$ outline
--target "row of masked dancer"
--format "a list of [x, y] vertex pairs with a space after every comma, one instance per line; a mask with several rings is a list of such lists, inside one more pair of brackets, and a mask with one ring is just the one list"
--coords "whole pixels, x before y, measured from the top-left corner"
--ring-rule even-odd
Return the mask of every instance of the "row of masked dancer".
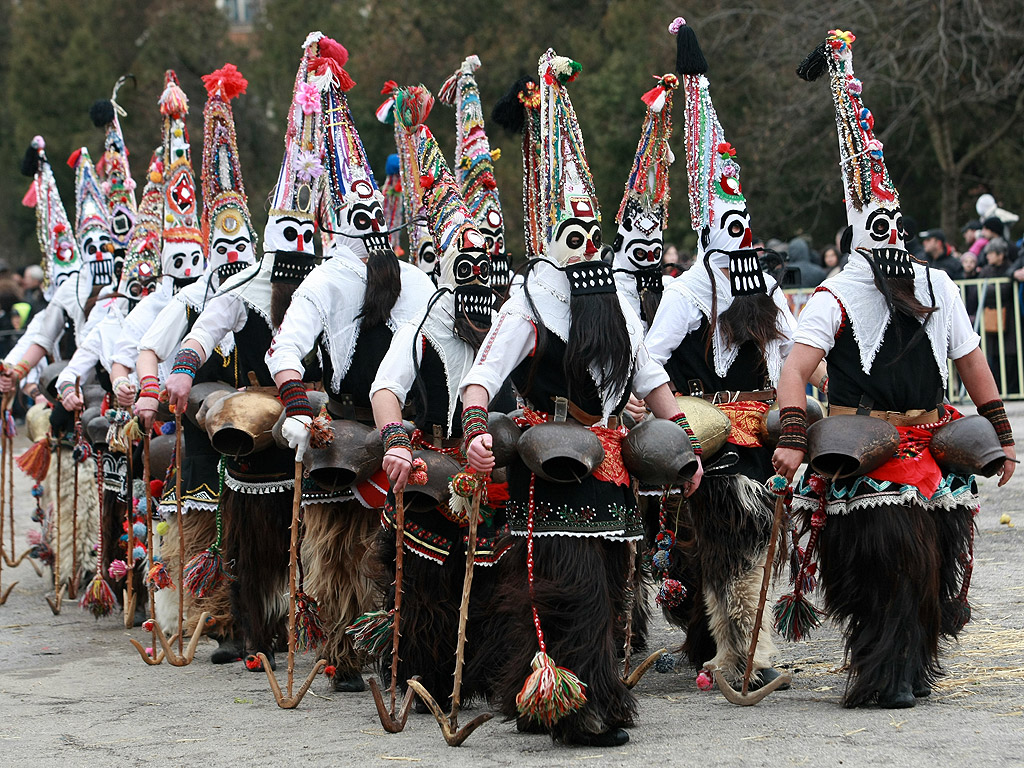
[[[776, 679], [770, 608], [751, 649], [776, 504], [766, 482], [776, 473], [791, 482], [808, 449], [807, 384], [828, 394], [830, 416], [860, 413], [896, 427], [900, 443], [872, 473], [823, 478], [809, 471], [795, 486], [781, 535], [799, 566], [798, 588], [810, 591], [815, 556], [826, 613], [844, 626], [849, 670], [845, 705], [912, 706], [939, 674], [938, 643], [965, 625], [977, 491], [973, 476], [940, 468], [928, 450], [930, 435], [960, 416], [943, 401], [950, 361], [998, 440], [1000, 485], [1014, 472], [1010, 425], [955, 285], [908, 255], [897, 193], [852, 63], [853, 34], [835, 29], [799, 68], [806, 80], [828, 76], [836, 112], [851, 262], [815, 292], [796, 321], [777, 282], [762, 270], [736, 148], [727, 140], [711, 99], [707, 64], [691, 27], [676, 19], [677, 68], [641, 96], [646, 109], [606, 263], [599, 205], [569, 91], [583, 66], [550, 50], [493, 108], [490, 121], [522, 136], [525, 264], [513, 279], [476, 72], [481, 60], [470, 55], [437, 93], [456, 113], [456, 154], [450, 166], [426, 122], [435, 98], [425, 86], [387, 83], [377, 119], [393, 127], [397, 154], [378, 188], [349, 107], [346, 48], [317, 31], [305, 39], [287, 119], [283, 158], [261, 244], [251, 226], [231, 110], [247, 83], [232, 64], [206, 76], [200, 207], [186, 124], [189, 101], [171, 71], [158, 104], [163, 130], [137, 204], [115, 98], [94, 105], [92, 118], [107, 131], [101, 164], [76, 152], [76, 225], [64, 213], [40, 136], [26, 157], [52, 298], [6, 360], [0, 384], [48, 401], [32, 417], [44, 449], [64, 458], [37, 472], [45, 554], [64, 560], [64, 580], [89, 582], [82, 601], [100, 615], [117, 607], [132, 584], [137, 623], [155, 620], [162, 632], [202, 632], [218, 642], [213, 663], [276, 664], [288, 642], [289, 548], [297, 548], [302, 639], [328, 661], [334, 691], [364, 691], [364, 667], [375, 657], [385, 684], [395, 668], [400, 689], [415, 675], [437, 698], [451, 683], [459, 645], [462, 698], [484, 698], [525, 731], [545, 732], [568, 744], [625, 744], [638, 710], [620, 656], [645, 647], [651, 601], [687, 633], [683, 651], [693, 666], [740, 686], [752, 649], [751, 691]], [[669, 207], [673, 107], [681, 108], [688, 197], [700, 262], [677, 279], [663, 282], [660, 260]], [[79, 471], [78, 542], [70, 539], [69, 508], [75, 463]], [[401, 620], [399, 659], [392, 667], [391, 623]], [[652, 421], [661, 431], [653, 442], [629, 436]], [[292, 544], [293, 498], [299, 498], [297, 542]]]

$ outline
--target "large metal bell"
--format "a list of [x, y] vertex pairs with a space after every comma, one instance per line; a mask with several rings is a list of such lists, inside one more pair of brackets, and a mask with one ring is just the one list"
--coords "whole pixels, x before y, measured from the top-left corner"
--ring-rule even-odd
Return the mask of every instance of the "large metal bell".
[[309, 477], [319, 486], [330, 492], [339, 492], [368, 479], [381, 468], [384, 452], [382, 441], [376, 429], [355, 421], [336, 419], [330, 423], [334, 438], [326, 448], [307, 450], [303, 457], [303, 464], [308, 471]]
[[283, 408], [279, 400], [268, 393], [256, 391], [244, 391], [227, 395], [210, 407], [205, 416], [206, 430], [214, 449], [227, 456], [240, 457], [266, 449], [273, 443], [272, 429]]
[[[192, 387], [189, 394], [186, 412], [186, 417], [196, 426], [203, 430], [205, 421], [205, 414], [213, 404], [220, 398], [237, 391], [235, 388], [224, 382], [213, 381], [196, 384]], [[202, 413], [202, 419], [200, 419], [200, 413]]]
[[404, 492], [404, 503], [407, 511], [424, 512], [432, 510], [443, 504], [447, 504], [450, 496], [450, 478], [462, 470], [462, 466], [448, 455], [432, 450], [416, 450], [413, 454], [414, 460], [418, 458], [423, 460], [427, 467], [427, 483], [423, 485], [407, 485]]
[[[766, 428], [768, 436], [768, 443], [773, 446], [776, 445], [781, 434], [780, 411], [777, 401], [768, 412], [766, 416]], [[807, 422], [809, 426], [821, 420], [824, 416], [823, 410], [819, 401], [811, 396], [806, 396], [806, 408]]]
[[691, 442], [684, 430], [672, 421], [651, 417], [632, 429], [622, 442], [622, 460], [629, 474], [644, 483], [657, 486], [672, 485], [690, 479], [697, 470], [698, 460], [693, 451]]
[[575, 422], [548, 422], [526, 428], [518, 443], [518, 452], [527, 467], [537, 476], [549, 481], [559, 483], [580, 482], [592, 473], [604, 460], [604, 450], [599, 439], [590, 430]]
[[675, 399], [681, 412], [685, 414], [690, 427], [701, 446], [703, 455], [707, 460], [725, 446], [731, 431], [731, 423], [726, 415], [722, 411], [702, 397], [698, 397], [677, 395]]
[[966, 476], [976, 474], [988, 477], [994, 476], [1003, 465], [1006, 455], [999, 441], [996, 431], [990, 422], [982, 416], [974, 415], [957, 419], [940, 428], [934, 433], [929, 446], [933, 457], [943, 470]]
[[808, 444], [807, 461], [814, 472], [827, 477], [838, 479], [868, 474], [892, 458], [900, 440], [898, 430], [886, 421], [868, 416], [851, 414], [830, 416], [819, 421], [808, 429]]
[[506, 414], [498, 412], [490, 412], [488, 416], [488, 432], [492, 438], [492, 451], [495, 461], [495, 468], [505, 467], [513, 463], [517, 455], [517, 445], [522, 434], [520, 427]]

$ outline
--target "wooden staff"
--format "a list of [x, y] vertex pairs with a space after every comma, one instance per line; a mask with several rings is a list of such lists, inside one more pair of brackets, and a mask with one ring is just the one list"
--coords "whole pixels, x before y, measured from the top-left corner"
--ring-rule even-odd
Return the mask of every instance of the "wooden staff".
[[127, 526], [127, 533], [126, 556], [127, 572], [123, 603], [124, 614], [123, 618], [125, 629], [132, 629], [134, 625], [134, 619], [136, 603], [136, 597], [134, 593], [135, 562], [134, 557], [134, 497], [132, 443], [129, 439], [126, 447], [127, 475], [126, 482], [128, 489], [128, 505], [125, 515]]
[[323, 658], [318, 660], [298, 691], [293, 695], [295, 651], [296, 595], [297, 546], [300, 521], [303, 467], [302, 461], [295, 461], [294, 484], [290, 538], [289, 582], [288, 658], [287, 665], [287, 695], [283, 694], [267, 657], [263, 652], [258, 652], [257, 656], [261, 662], [279, 707], [286, 709], [295, 708], [299, 704], [315, 678], [328, 664]]
[[[74, 411], [74, 425], [75, 447], [72, 453], [74, 465], [73, 498], [72, 520], [73, 528], [72, 571], [69, 581], [68, 594], [70, 598], [74, 599], [77, 590], [78, 572], [78, 558], [77, 554], [78, 538], [78, 513], [79, 491], [79, 459], [75, 454], [75, 450], [81, 450], [82, 440], [81, 409], [76, 407]], [[76, 398], [80, 398], [80, 375], [75, 382], [75, 392]]]
[[462, 677], [470, 595], [475, 561], [476, 539], [481, 500], [486, 484], [485, 476], [477, 475], [478, 484], [475, 492], [468, 525], [467, 553], [462, 596], [460, 608], [455, 670], [453, 678], [452, 706], [450, 714], [446, 717], [432, 696], [417, 679], [408, 680], [408, 684], [422, 699], [434, 715], [449, 746], [460, 746], [476, 728], [492, 718], [493, 714], [486, 712], [476, 717], [460, 730], [458, 723], [458, 714], [460, 706]]
[[56, 532], [55, 545], [52, 551], [53, 557], [53, 567], [55, 596], [53, 600], [46, 598], [54, 615], [59, 615], [63, 596], [63, 589], [60, 578], [61, 540], [61, 492], [62, 470], [62, 456], [63, 448], [59, 435], [56, 442], [57, 460], [57, 479], [55, 485]]

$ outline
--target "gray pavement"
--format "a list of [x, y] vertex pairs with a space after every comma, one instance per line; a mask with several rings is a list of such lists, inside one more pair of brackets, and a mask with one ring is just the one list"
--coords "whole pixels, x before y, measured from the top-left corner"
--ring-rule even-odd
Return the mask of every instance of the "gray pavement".
[[[629, 744], [621, 749], [575, 749], [554, 745], [547, 737], [516, 734], [514, 725], [495, 720], [483, 725], [458, 750], [447, 747], [432, 716], [413, 714], [401, 735], [383, 732], [369, 694], [328, 694], [325, 680], [319, 679], [296, 710], [279, 710], [263, 675], [246, 671], [240, 664], [215, 668], [207, 660], [214, 643], [202, 642], [195, 662], [188, 667], [146, 666], [128, 643], [129, 635], [145, 642], [149, 634], [123, 630], [119, 617], [95, 620], [69, 600], [59, 616], [53, 616], [44, 599], [49, 585], [26, 564], [3, 572], [3, 585], [20, 579], [0, 613], [0, 766], [202, 766], [300, 765], [305, 766], [475, 766], [627, 765], [850, 766], [1024, 766], [1024, 473], [998, 492], [994, 480], [982, 480], [972, 597], [976, 610], [960, 644], [945, 651], [945, 676], [931, 697], [910, 710], [844, 709], [839, 704], [845, 681], [839, 633], [832, 627], [821, 628], [809, 642], [780, 644], [779, 665], [795, 673], [792, 690], [774, 693], [755, 707], [731, 706], [717, 691], [701, 693], [688, 666], [668, 674], [649, 673], [637, 687], [641, 710]], [[31, 526], [30, 482], [18, 473], [16, 489], [18, 546]], [[678, 646], [683, 636], [658, 617], [653, 627], [652, 645]], [[1009, 407], [1017, 435], [1024, 435], [1024, 404]], [[313, 660], [300, 655], [296, 673], [305, 674]], [[1005, 513], [1015, 526], [999, 523]], [[481, 710], [466, 711], [463, 723]]]

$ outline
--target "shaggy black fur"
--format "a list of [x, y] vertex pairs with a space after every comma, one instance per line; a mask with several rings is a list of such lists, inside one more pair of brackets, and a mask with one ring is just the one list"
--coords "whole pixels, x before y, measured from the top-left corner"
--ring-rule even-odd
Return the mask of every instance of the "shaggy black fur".
[[938, 646], [942, 615], [939, 602], [941, 556], [937, 529], [931, 514], [916, 508], [888, 506], [862, 509], [846, 515], [830, 515], [819, 539], [820, 572], [826, 609], [836, 622], [845, 623], [846, 651], [850, 669], [844, 702], [845, 707], [855, 707], [891, 696], [902, 688], [930, 683], [939, 675]]
[[[404, 690], [406, 681], [414, 675], [420, 675], [423, 684], [443, 709], [449, 708], [453, 680], [460, 608], [465, 569], [464, 549], [459, 545], [442, 565], [405, 550], [403, 562], [403, 596], [400, 627], [401, 633], [398, 674], [400, 689]], [[477, 696], [486, 694], [486, 682], [481, 665], [476, 663], [476, 656], [488, 646], [488, 639], [483, 632], [483, 621], [493, 596], [496, 566], [478, 567], [474, 568], [471, 590], [461, 701], [467, 703]], [[373, 554], [374, 580], [385, 593], [384, 610], [394, 607], [395, 539], [394, 530], [381, 529]], [[378, 671], [385, 686], [390, 684], [391, 662], [391, 642], [378, 661]]]
[[236, 623], [236, 632], [241, 636], [246, 651], [270, 653], [275, 649], [275, 639], [279, 632], [282, 616], [268, 614], [268, 603], [272, 596], [279, 595], [283, 584], [287, 588], [289, 559], [292, 492], [261, 494], [242, 494], [225, 487], [222, 492], [222, 503], [225, 516], [239, 523], [227, 526], [225, 557], [233, 566], [230, 571], [239, 577], [231, 584], [231, 604]]
[[[552, 737], [563, 740], [574, 732], [599, 732], [609, 727], [631, 726], [638, 704], [622, 681], [617, 656], [615, 606], [623, 605], [628, 552], [627, 544], [594, 537], [535, 537], [534, 553], [535, 605], [539, 615], [549, 655], [556, 664], [574, 672], [586, 685], [587, 703], [581, 710], [563, 718], [552, 729]], [[515, 699], [531, 670], [530, 664], [538, 648], [527, 584], [526, 539], [517, 536], [511, 549], [502, 559], [491, 612], [484, 628], [488, 642], [477, 661], [489, 665], [493, 674], [491, 693], [495, 703], [509, 720], [517, 718]]]

